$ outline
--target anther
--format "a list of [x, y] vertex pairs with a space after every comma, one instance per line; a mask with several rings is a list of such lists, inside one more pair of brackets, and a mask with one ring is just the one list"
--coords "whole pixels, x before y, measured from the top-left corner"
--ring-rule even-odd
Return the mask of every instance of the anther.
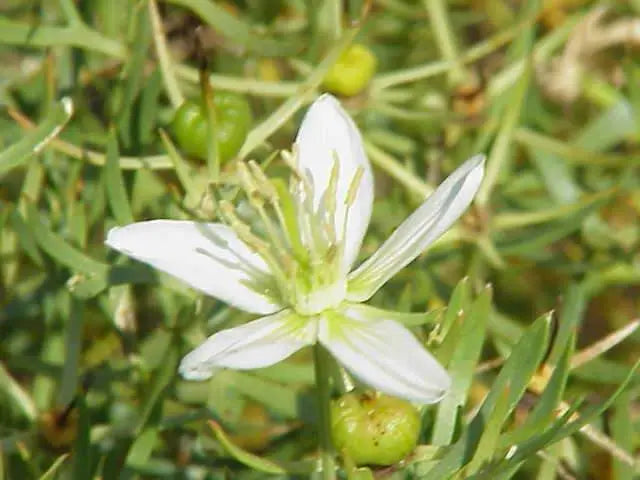
[[250, 226], [248, 225], [239, 218], [236, 213], [235, 208], [231, 203], [225, 200], [219, 202], [220, 211], [228, 224], [242, 240], [253, 245], [257, 245], [266, 246], [266, 243], [252, 232]]
[[256, 182], [257, 187], [262, 195], [269, 203], [274, 204], [278, 201], [278, 194], [276, 188], [260, 167], [254, 160], [249, 160], [248, 166], [254, 181]]
[[252, 175], [244, 162], [238, 162], [237, 168], [240, 179], [240, 182], [250, 202], [258, 202], [259, 205], [262, 205], [262, 196], [259, 188], [255, 181], [254, 177]]
[[269, 267], [271, 272], [274, 276], [280, 288], [281, 294], [285, 295], [288, 290], [288, 279], [280, 264], [276, 260], [272, 254], [271, 249], [271, 245], [254, 234], [249, 226], [238, 217], [233, 206], [230, 202], [224, 200], [220, 202], [220, 208], [228, 223], [240, 239], [259, 254]]
[[313, 188], [307, 176], [299, 169], [298, 162], [298, 148], [297, 144], [294, 144], [291, 152], [285, 150], [281, 151], [281, 157], [284, 162], [289, 168], [294, 177], [295, 181], [301, 185], [301, 190], [307, 195], [312, 198], [313, 196]]

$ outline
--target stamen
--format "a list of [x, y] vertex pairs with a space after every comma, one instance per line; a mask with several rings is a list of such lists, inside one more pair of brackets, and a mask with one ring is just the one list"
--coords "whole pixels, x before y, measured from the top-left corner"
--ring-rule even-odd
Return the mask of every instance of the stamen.
[[260, 167], [254, 160], [249, 160], [248, 166], [252, 176], [255, 181], [260, 192], [267, 201], [272, 204], [277, 202], [278, 194], [275, 187]]
[[325, 231], [327, 235], [328, 244], [336, 244], [336, 238], [335, 220], [336, 216], [336, 203], [337, 187], [339, 176], [339, 158], [336, 151], [332, 149], [333, 163], [328, 184], [323, 196], [322, 205], [324, 205], [324, 216], [325, 214], [324, 225]]
[[250, 226], [240, 219], [236, 213], [235, 208], [231, 203], [226, 200], [220, 200], [219, 205], [220, 211], [226, 223], [232, 228], [239, 238], [250, 246], [256, 249], [263, 249], [268, 248], [268, 244], [252, 232]]
[[282, 297], [285, 298], [289, 294], [288, 281], [287, 276], [271, 253], [270, 249], [270, 245], [254, 234], [251, 230], [250, 226], [245, 223], [238, 217], [232, 204], [225, 200], [220, 202], [220, 208], [230, 227], [234, 230], [238, 237], [262, 257], [269, 267], [280, 289]]
[[287, 165], [294, 176], [296, 181], [305, 183], [305, 180], [308, 184], [308, 179], [306, 179], [305, 175], [299, 170], [297, 162], [297, 151], [298, 153], [297, 145], [294, 144], [292, 152], [285, 150], [281, 150], [281, 157], [284, 163]]
[[283, 265], [291, 264], [291, 259], [286, 259], [288, 250], [282, 241], [282, 237], [274, 226], [270, 216], [267, 213], [264, 207], [265, 203], [264, 189], [262, 189], [259, 180], [256, 179], [249, 170], [244, 162], [239, 162], [238, 167], [241, 183], [246, 193], [250, 203], [258, 214], [264, 226], [272, 246], [277, 253]]
[[313, 213], [313, 201], [314, 195], [313, 186], [310, 182], [309, 178], [299, 170], [297, 158], [298, 152], [298, 146], [294, 144], [291, 152], [284, 150], [282, 152], [282, 158], [285, 163], [291, 170], [294, 177], [290, 183], [298, 200], [295, 204], [298, 208], [296, 212], [297, 221], [303, 244], [307, 246], [311, 265], [316, 264], [318, 237], [316, 223]]
[[345, 204], [348, 208], [352, 206], [354, 202], [364, 174], [364, 169], [362, 166], [358, 166], [355, 173], [348, 190], [347, 195], [345, 199]]
[[245, 163], [243, 162], [238, 162], [237, 165], [238, 175], [239, 173], [240, 184], [245, 192], [250, 201], [255, 201], [262, 202], [262, 198], [257, 185], [256, 184]]
[[342, 229], [342, 241], [338, 242], [340, 249], [338, 258], [342, 258], [344, 254], [344, 249], [345, 245], [344, 238], [346, 234], [349, 215], [351, 208], [355, 202], [356, 197], [361, 184], [364, 173], [364, 169], [362, 166], [358, 166], [349, 186], [345, 200], [345, 211]]
[[304, 265], [308, 265], [309, 257], [308, 252], [301, 241], [301, 234], [299, 228], [297, 213], [294, 204], [293, 200], [286, 184], [278, 179], [274, 179], [273, 184], [278, 193], [278, 199], [277, 203], [276, 213], [282, 229], [286, 234], [294, 256], [298, 262]]

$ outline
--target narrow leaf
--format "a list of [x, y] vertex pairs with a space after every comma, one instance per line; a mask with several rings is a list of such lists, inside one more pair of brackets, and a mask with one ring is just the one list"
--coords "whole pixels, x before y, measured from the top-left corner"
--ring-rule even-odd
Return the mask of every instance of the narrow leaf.
[[126, 225], [134, 221], [124, 182], [119, 164], [119, 151], [115, 132], [112, 130], [109, 135], [107, 146], [105, 170], [104, 173], [107, 196], [111, 210], [116, 220], [119, 225]]

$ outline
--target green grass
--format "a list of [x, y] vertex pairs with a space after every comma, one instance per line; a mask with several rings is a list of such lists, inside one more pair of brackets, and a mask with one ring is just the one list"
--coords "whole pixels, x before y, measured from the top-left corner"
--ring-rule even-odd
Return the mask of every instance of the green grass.
[[[104, 247], [105, 233], [114, 226], [152, 218], [213, 219], [211, 194], [234, 194], [212, 182], [218, 173], [216, 162], [186, 158], [167, 131], [174, 111], [184, 98], [200, 95], [198, 64], [207, 59], [209, 87], [247, 95], [255, 120], [237, 158], [260, 162], [271, 177], [287, 177], [276, 151], [290, 147], [306, 106], [323, 90], [322, 81], [345, 49], [354, 42], [366, 45], [377, 57], [378, 70], [364, 91], [342, 101], [360, 127], [376, 178], [376, 204], [361, 256], [365, 259], [456, 165], [477, 152], [487, 153], [487, 174], [473, 207], [436, 245], [393, 278], [372, 300], [372, 306], [404, 312], [435, 314], [401, 316], [453, 376], [452, 394], [439, 404], [423, 408], [420, 444], [412, 455], [391, 469], [357, 468], [338, 457], [342, 478], [497, 479], [593, 478], [630, 480], [638, 475], [640, 377], [635, 366], [640, 349], [637, 319], [640, 308], [640, 65], [637, 38], [620, 37], [603, 46], [597, 40], [612, 26], [640, 20], [640, 1], [613, 4], [605, 18], [585, 27], [602, 2], [582, 1], [339, 0], [158, 1], [159, 12], [147, 0], [64, 0], [44, 2], [9, 0], [0, 7], [0, 479], [175, 478], [202, 479], [307, 478], [316, 467], [318, 439], [311, 349], [272, 367], [249, 372], [224, 371], [205, 383], [186, 382], [176, 374], [179, 358], [213, 332], [252, 318]], [[232, 180], [232, 162], [221, 166], [219, 180]]]

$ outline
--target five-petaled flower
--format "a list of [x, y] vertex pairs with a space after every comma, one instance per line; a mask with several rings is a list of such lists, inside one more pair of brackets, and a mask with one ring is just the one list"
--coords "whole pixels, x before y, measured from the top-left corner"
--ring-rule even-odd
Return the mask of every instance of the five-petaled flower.
[[406, 327], [394, 320], [392, 314], [363, 304], [391, 277], [408, 264], [450, 227], [469, 205], [483, 177], [484, 157], [478, 154], [461, 165], [394, 232], [371, 257], [352, 270], [370, 219], [373, 201], [373, 176], [357, 127], [335, 98], [325, 94], [316, 100], [305, 115], [292, 152], [283, 156], [293, 169], [289, 190], [275, 187], [254, 163], [238, 168], [246, 191], [261, 221], [259, 229], [243, 220], [230, 205], [223, 205], [225, 223], [161, 220], [147, 221], [112, 229], [108, 234], [106, 245], [178, 278], [198, 290], [245, 311], [263, 316], [257, 320], [216, 333], [182, 359], [179, 369], [185, 379], [206, 380], [219, 368], [250, 369], [265, 367], [281, 361], [303, 347], [319, 342], [358, 379], [380, 391], [420, 403], [438, 402], [450, 388], [450, 377]]

